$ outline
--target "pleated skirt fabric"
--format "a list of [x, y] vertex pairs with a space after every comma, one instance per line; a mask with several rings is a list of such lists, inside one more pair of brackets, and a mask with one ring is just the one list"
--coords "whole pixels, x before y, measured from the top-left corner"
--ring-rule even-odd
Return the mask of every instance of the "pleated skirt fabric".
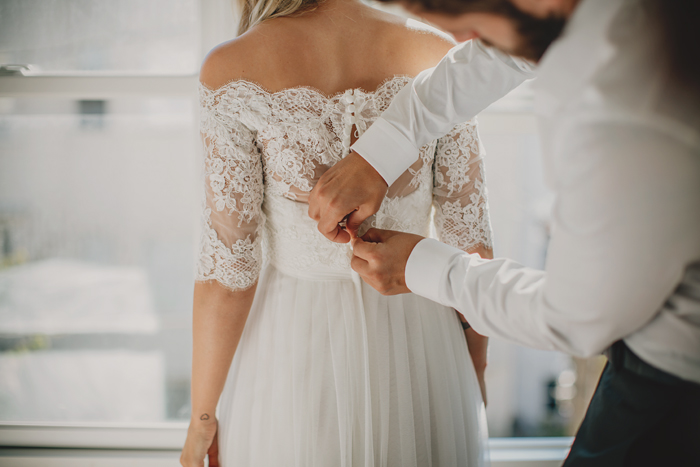
[[307, 277], [282, 272], [273, 266], [267, 266], [260, 277], [255, 299], [242, 337], [230, 369], [219, 407], [219, 434], [220, 458], [224, 467], [389, 467], [455, 466], [480, 467], [488, 465], [486, 419], [480, 391], [461, 326], [453, 310], [413, 294], [384, 297], [350, 273], [343, 275], [323, 274]]

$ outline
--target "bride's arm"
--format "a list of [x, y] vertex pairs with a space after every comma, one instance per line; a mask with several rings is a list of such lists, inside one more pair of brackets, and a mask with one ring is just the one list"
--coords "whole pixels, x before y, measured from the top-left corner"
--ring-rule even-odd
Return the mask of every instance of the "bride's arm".
[[201, 134], [204, 145], [204, 200], [202, 214], [202, 230], [194, 296], [193, 323], [192, 417], [181, 459], [182, 466], [202, 466], [208, 453], [210, 466], [218, 466], [217, 424], [215, 410], [226, 380], [229, 368], [251, 307], [262, 262], [262, 228], [265, 219], [262, 211], [263, 185], [262, 161], [256, 143], [256, 133], [241, 123], [242, 102], [236, 102], [244, 97], [200, 87]]
[[193, 349], [191, 395], [191, 418], [186, 441], [181, 457], [181, 464], [186, 467], [199, 465], [208, 453], [210, 466], [218, 466], [218, 445], [216, 408], [226, 380], [229, 368], [243, 331], [255, 295], [256, 285], [241, 291], [230, 291], [217, 282], [195, 283], [193, 310]]
[[[468, 328], [464, 330], [470, 355], [478, 380], [484, 403], [486, 405], [488, 401], [485, 378], [485, 373], [488, 362], [488, 346], [489, 338], [478, 333], [467, 324]], [[493, 259], [493, 253], [492, 249], [486, 247], [481, 244], [466, 251], [469, 253], [476, 253], [485, 259]], [[466, 324], [466, 319], [462, 314], [458, 312], [461, 321]]]
[[[434, 223], [439, 240], [469, 253], [476, 253], [486, 259], [493, 259], [491, 235], [482, 158], [483, 152], [478, 134], [476, 121], [472, 121], [458, 126], [438, 141], [435, 154], [433, 195], [435, 210]], [[487, 401], [485, 378], [487, 362], [488, 337], [482, 336], [469, 327], [465, 333], [468, 348], [477, 376], [484, 401]], [[460, 320], [466, 324], [465, 318], [459, 313]]]
[[195, 283], [193, 310], [193, 354], [191, 391], [192, 423], [196, 425], [203, 421], [212, 420], [226, 379], [227, 373], [245, 325], [255, 295], [256, 285], [242, 291], [230, 291], [217, 282]]
[[[485, 378], [485, 373], [488, 363], [488, 346], [489, 338], [478, 333], [471, 328], [462, 314], [458, 311], [458, 315], [462, 323], [466, 323], [464, 332], [468, 348], [477, 377], [484, 404], [486, 405], [488, 401]], [[467, 250], [468, 253], [478, 253], [482, 258], [489, 259], [493, 259], [493, 253], [492, 249], [484, 247], [482, 244]]]
[[488, 361], [488, 337], [479, 334], [471, 328], [465, 329], [465, 335], [469, 352], [473, 363], [479, 384], [484, 404], [487, 404], [487, 393], [485, 379], [485, 372]]
[[443, 137], [438, 140], [435, 153], [433, 192], [433, 202], [435, 209], [434, 221], [437, 235], [440, 241], [469, 253], [477, 253], [483, 258], [491, 259], [493, 255], [492, 236], [488, 207], [487, 193], [483, 167], [483, 149], [479, 138], [476, 120], [472, 120], [455, 127]]

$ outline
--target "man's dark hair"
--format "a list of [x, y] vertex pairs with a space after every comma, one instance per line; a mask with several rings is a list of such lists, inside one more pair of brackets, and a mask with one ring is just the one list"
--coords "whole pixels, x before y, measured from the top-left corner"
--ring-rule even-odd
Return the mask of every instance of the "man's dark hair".
[[[650, 7], [658, 28], [659, 35], [672, 79], [680, 85], [700, 102], [700, 0], [643, 0]], [[553, 40], [557, 38], [566, 23], [562, 18], [552, 17], [543, 19], [535, 18], [521, 11], [512, 4], [510, 0], [377, 0], [386, 3], [399, 2], [415, 6], [424, 11], [451, 14], [460, 14], [478, 12], [486, 12], [500, 15], [512, 19], [523, 40], [523, 49], [510, 52], [535, 60], [539, 60]]]
[[435, 12], [453, 14], [459, 14], [475, 12], [490, 12], [500, 14], [505, 14], [505, 5], [509, 3], [508, 0], [377, 0], [384, 3], [395, 3], [400, 2], [405, 4], [414, 5], [427, 12]]
[[479, 12], [490, 13], [505, 17], [512, 21], [522, 40], [519, 48], [515, 50], [508, 50], [509, 53], [527, 58], [531, 60], [538, 61], [552, 42], [561, 34], [566, 22], [564, 18], [553, 16], [546, 18], [538, 18], [524, 12], [517, 8], [508, 0], [377, 0], [386, 3], [393, 3], [398, 2], [415, 6], [423, 11], [457, 15], [467, 13], [474, 13]]
[[663, 48], [667, 53], [668, 65], [672, 75], [677, 82], [692, 92], [699, 101], [700, 98], [700, 0], [650, 0], [658, 23]]

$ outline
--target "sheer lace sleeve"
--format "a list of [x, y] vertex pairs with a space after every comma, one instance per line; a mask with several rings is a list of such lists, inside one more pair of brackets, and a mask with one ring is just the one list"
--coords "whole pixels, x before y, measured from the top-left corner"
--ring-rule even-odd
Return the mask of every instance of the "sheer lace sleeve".
[[263, 197], [263, 171], [260, 152], [255, 143], [256, 134], [241, 122], [239, 111], [231, 102], [223, 102], [228, 97], [216, 95], [202, 86], [200, 90], [201, 115], [200, 128], [204, 149], [204, 195], [201, 243], [195, 281], [215, 280], [231, 291], [250, 288], [256, 281], [262, 265], [262, 227], [265, 218], [261, 208]]
[[439, 240], [449, 245], [466, 251], [481, 246], [492, 250], [492, 239], [483, 167], [483, 152], [478, 135], [476, 122], [472, 120], [456, 127], [445, 136], [438, 140], [434, 165], [434, 176], [433, 197], [436, 210], [434, 220], [436, 230]]

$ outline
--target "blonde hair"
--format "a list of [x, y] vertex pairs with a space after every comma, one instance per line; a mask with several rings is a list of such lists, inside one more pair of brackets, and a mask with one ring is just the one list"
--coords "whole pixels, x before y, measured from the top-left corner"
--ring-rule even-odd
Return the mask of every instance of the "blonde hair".
[[268, 19], [279, 17], [287, 16], [309, 10], [317, 6], [322, 0], [237, 0], [239, 13], [241, 17], [238, 28], [238, 35], [241, 35], [251, 28]]

